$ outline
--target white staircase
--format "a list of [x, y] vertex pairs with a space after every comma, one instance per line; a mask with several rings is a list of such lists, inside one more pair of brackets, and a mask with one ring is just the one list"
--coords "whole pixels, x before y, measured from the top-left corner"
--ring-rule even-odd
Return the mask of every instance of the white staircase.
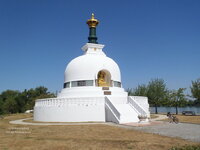
[[147, 97], [137, 96], [129, 96], [128, 98], [128, 102], [131, 106], [137, 113], [139, 116], [144, 116], [142, 117], [146, 116], [148, 118], [150, 117], [150, 113], [149, 108], [148, 99]]
[[129, 104], [129, 103], [125, 104], [116, 104], [115, 107], [120, 113], [121, 117], [120, 118], [120, 122], [118, 123], [124, 123], [135, 122], [139, 122], [138, 115], [134, 110]]
[[109, 121], [117, 123], [124, 123], [135, 122], [139, 122], [138, 114], [137, 113], [127, 100], [127, 97], [120, 97], [122, 98], [116, 97], [106, 97], [106, 103], [105, 101], [106, 109], [106, 121]]

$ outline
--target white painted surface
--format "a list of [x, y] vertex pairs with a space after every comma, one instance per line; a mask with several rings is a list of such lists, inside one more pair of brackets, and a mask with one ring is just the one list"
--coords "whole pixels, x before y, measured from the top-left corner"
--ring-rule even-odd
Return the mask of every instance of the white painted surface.
[[54, 122], [79, 122], [98, 121], [105, 122], [105, 110], [104, 97], [86, 97], [84, 98], [57, 98], [45, 99], [37, 100], [34, 109], [34, 119], [35, 121]]
[[82, 47], [82, 49], [84, 52], [84, 54], [96, 54], [106, 56], [106, 55], [103, 51], [102, 49], [104, 48], [104, 45], [101, 44], [87, 43]]
[[33, 110], [26, 110], [25, 113], [33, 113]]
[[100, 70], [106, 70], [110, 72], [111, 76], [111, 80], [117, 81], [121, 82], [121, 75], [120, 70], [116, 62], [110, 58], [106, 56], [104, 52], [102, 50], [103, 46], [100, 44], [95, 44], [87, 43], [84, 47], [85, 54], [74, 59], [67, 65], [65, 72], [65, 82], [83, 80], [93, 80], [97, 79], [97, 75]]
[[114, 105], [108, 97], [105, 97], [105, 106], [106, 116], [106, 120], [107, 122], [111, 122], [120, 123], [120, 119], [121, 115], [119, 111], [118, 111]]
[[[62, 90], [58, 95], [59, 98], [64, 97], [62, 98], [67, 97], [86, 97], [90, 96], [91, 97], [95, 97], [104, 96], [104, 90], [103, 92], [102, 87], [95, 87], [89, 86], [86, 86], [82, 87], [78, 87], [66, 88], [62, 89]], [[107, 91], [111, 91], [112, 96], [119, 96], [119, 97], [123, 96], [127, 96], [127, 92], [122, 88], [116, 87], [109, 87], [109, 90]]]
[[[109, 87], [109, 90], [103, 90], [102, 87], [98, 87], [94, 85], [92, 86], [87, 86], [73, 87], [65, 88], [59, 93], [57, 98], [42, 99], [36, 100], [34, 111], [34, 121], [55, 122], [86, 122], [90, 121], [101, 122], [110, 121], [118, 123], [139, 122], [138, 115], [142, 110], [146, 111], [149, 107], [147, 100], [147, 98], [135, 97], [132, 98], [133, 102], [128, 101], [128, 95], [123, 88], [119, 87]], [[91, 80], [95, 83], [99, 71], [104, 70], [110, 73], [111, 80], [121, 82], [121, 75], [120, 70], [117, 64], [110, 58], [106, 56], [102, 49], [105, 45], [88, 43], [83, 47], [84, 55], [78, 57], [72, 60], [67, 66], [65, 72], [65, 78], [64, 82], [67, 82], [83, 80]], [[104, 95], [105, 91], [111, 92], [111, 96]]]
[[139, 120], [137, 112], [131, 107], [130, 103], [128, 103], [127, 97], [106, 97], [106, 121], [111, 121], [117, 123], [124, 123], [135, 122], [139, 122]]
[[116, 108], [120, 113], [121, 114], [120, 123], [126, 123], [135, 122], [139, 122], [138, 114], [136, 113], [132, 107], [128, 104], [116, 104], [115, 106]]
[[[132, 106], [135, 108], [136, 108], [139, 113], [138, 114], [142, 116], [148, 116], [146, 117], [150, 118], [150, 112], [149, 107], [148, 98], [143, 96], [130, 96], [129, 99], [130, 101], [129, 102], [134, 105]], [[130, 102], [132, 101], [135, 103], [132, 103]]]
[[53, 122], [80, 122], [97, 121], [106, 122], [104, 121], [109, 121], [117, 123], [139, 122], [137, 108], [132, 108], [132, 106], [128, 101], [128, 97], [109, 96], [107, 97], [104, 96], [100, 97], [81, 97], [77, 98], [73, 97], [63, 98], [57, 98], [43, 99], [37, 100], [34, 109], [34, 120], [36, 121]]

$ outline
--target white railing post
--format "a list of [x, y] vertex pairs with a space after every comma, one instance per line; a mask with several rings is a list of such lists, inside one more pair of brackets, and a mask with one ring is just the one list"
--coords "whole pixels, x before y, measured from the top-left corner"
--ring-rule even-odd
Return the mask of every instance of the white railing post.
[[111, 112], [112, 110], [115, 116], [116, 116], [119, 121], [120, 121], [120, 115], [119, 111], [118, 111], [107, 97], [105, 97], [105, 102], [107, 105], [111, 110]]
[[139, 104], [135, 101], [134, 101], [132, 97], [128, 97], [128, 101], [133, 107], [134, 108], [136, 109], [139, 114], [138, 115], [146, 116], [149, 114], [139, 105], [141, 104]]
[[97, 98], [89, 97], [83, 97], [73, 98], [67, 97], [69, 98], [53, 98], [39, 99], [35, 101], [35, 106], [38, 107], [55, 106], [59, 106], [59, 107], [63, 106], [72, 105], [85, 105], [85, 104], [89, 105], [104, 104], [105, 100], [104, 102], [104, 97], [95, 97]]

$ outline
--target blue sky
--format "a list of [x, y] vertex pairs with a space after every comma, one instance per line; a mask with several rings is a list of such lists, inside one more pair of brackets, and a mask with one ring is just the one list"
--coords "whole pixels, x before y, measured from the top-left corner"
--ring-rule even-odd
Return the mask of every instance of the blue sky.
[[94, 12], [96, 17], [100, 22], [97, 30], [98, 42], [105, 45], [104, 52], [118, 63], [120, 67], [122, 75], [122, 83], [125, 88], [133, 88], [140, 84], [147, 84], [151, 79], [160, 78], [164, 79], [169, 89], [175, 89], [182, 87], [189, 88], [191, 84], [191, 80], [195, 80], [200, 77], [200, 1], [198, 0], [109, 0], [103, 0], [99, 1], [89, 0], [11, 0], [0, 0], [0, 7], [0, 92], [8, 89], [17, 90], [22, 90], [36, 87], [41, 85], [48, 87], [50, 91], [54, 92], [62, 90], [64, 78], [64, 70], [69, 61], [78, 56], [82, 55], [81, 47], [87, 42], [88, 32], [88, 28], [85, 21], [90, 18], [92, 12]]

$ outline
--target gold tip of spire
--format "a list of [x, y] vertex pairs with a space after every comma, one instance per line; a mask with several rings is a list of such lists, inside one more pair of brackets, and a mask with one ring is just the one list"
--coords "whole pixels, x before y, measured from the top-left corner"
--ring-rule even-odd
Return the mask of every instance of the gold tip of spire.
[[91, 19], [94, 19], [94, 13], [92, 13]]
[[94, 13], [92, 13], [91, 19], [87, 20], [87, 23], [89, 27], [94, 27], [94, 28], [98, 25], [99, 21], [98, 20], [94, 18]]

